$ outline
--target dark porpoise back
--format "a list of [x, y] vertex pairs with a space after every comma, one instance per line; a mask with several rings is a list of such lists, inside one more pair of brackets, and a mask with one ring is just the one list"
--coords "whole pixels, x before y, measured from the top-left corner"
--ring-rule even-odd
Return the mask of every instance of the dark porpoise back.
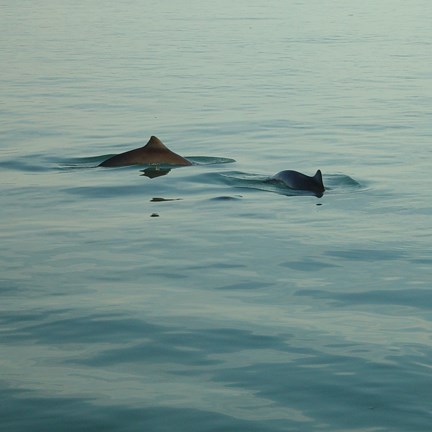
[[317, 170], [316, 174], [312, 177], [308, 176], [296, 171], [290, 170], [285, 170], [278, 173], [271, 178], [278, 181], [284, 183], [288, 187], [295, 190], [299, 190], [310, 191], [314, 193], [318, 196], [322, 196], [325, 189], [322, 178], [322, 174], [320, 170]]
[[152, 136], [145, 146], [116, 155], [102, 162], [99, 166], [108, 167], [118, 167], [132, 165], [165, 164], [172, 165], [184, 165], [182, 166], [192, 165], [191, 162], [167, 148], [157, 137]]

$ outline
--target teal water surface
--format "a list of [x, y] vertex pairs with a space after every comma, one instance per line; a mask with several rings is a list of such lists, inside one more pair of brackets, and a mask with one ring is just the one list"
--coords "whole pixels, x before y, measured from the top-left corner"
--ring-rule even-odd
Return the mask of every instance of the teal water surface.
[[[41, 1], [3, 1], [1, 8], [0, 139], [0, 427], [6, 431], [301, 431], [362, 432], [429, 431], [432, 418], [431, 400], [432, 310], [432, 213], [429, 172], [432, 160], [431, 5], [426, 1], [291, 1], [187, 2]], [[143, 146], [155, 134], [171, 149], [195, 162], [151, 177], [145, 167], [104, 168], [96, 166], [110, 155]], [[280, 170], [293, 169], [312, 175], [321, 168], [326, 189], [322, 198], [290, 190], [268, 179]]]

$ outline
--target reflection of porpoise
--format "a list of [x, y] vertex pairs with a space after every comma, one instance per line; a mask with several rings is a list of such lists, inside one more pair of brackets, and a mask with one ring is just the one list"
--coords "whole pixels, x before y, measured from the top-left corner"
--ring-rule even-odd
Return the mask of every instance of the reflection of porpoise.
[[290, 170], [286, 170], [278, 173], [271, 178], [283, 183], [291, 189], [298, 190], [310, 191], [314, 193], [318, 196], [322, 196], [325, 189], [322, 178], [322, 174], [320, 170], [317, 170], [316, 174], [312, 177], [308, 176], [296, 171]]
[[125, 152], [112, 157], [102, 162], [99, 166], [108, 167], [116, 167], [132, 165], [162, 164], [173, 165], [184, 165], [182, 166], [192, 165], [191, 162], [167, 148], [157, 137], [151, 135], [151, 137], [147, 144], [143, 147]]

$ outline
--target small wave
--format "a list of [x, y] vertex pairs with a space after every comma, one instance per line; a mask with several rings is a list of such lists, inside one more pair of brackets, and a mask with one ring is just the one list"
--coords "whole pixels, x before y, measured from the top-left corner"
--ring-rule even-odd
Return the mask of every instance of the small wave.
[[[113, 156], [116, 154], [109, 154], [107, 155], [95, 156], [78, 158], [68, 159], [57, 163], [59, 169], [64, 170], [86, 169], [91, 168], [98, 167], [100, 163]], [[220, 157], [196, 156], [187, 157], [193, 164], [200, 165], [217, 165], [237, 162], [233, 159]], [[162, 164], [143, 164], [141, 165], [131, 165], [127, 167], [136, 169], [137, 166], [144, 167], [153, 167], [155, 166], [163, 168], [167, 167], [172, 168], [172, 165]], [[121, 169], [125, 167], [117, 167]]]
[[36, 159], [32, 157], [27, 157], [11, 160], [4, 160], [0, 162], [0, 167], [4, 169], [27, 172], [44, 172], [49, 171], [49, 168], [42, 164], [36, 164], [35, 161]]
[[57, 167], [61, 170], [65, 170], [67, 171], [79, 169], [85, 169], [97, 167], [99, 164], [113, 155], [104, 155], [100, 156], [97, 156], [67, 159], [60, 162], [57, 161]]
[[215, 165], [232, 163], [236, 162], [236, 160], [229, 158], [219, 157], [197, 156], [186, 156], [187, 159], [198, 165]]
[[351, 177], [347, 175], [343, 174], [324, 174], [323, 177], [324, 184], [327, 191], [338, 193], [352, 192], [366, 189], [364, 188], [366, 187]]

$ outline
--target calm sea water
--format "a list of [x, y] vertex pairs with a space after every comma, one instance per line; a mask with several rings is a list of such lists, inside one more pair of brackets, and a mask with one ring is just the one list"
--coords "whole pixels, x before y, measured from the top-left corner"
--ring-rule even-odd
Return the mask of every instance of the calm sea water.
[[[432, 420], [432, 217], [430, 168], [432, 161], [432, 4], [428, 1], [236, 1], [11, 1], [0, 1], [0, 96], [0, 427], [7, 432], [38, 431], [333, 431], [429, 431]], [[175, 151], [197, 162], [152, 179], [142, 175], [142, 167], [96, 168], [107, 156], [144, 145], [153, 134]], [[322, 198], [296, 193], [265, 181], [279, 170], [294, 169], [311, 175], [320, 167], [327, 190]]]

